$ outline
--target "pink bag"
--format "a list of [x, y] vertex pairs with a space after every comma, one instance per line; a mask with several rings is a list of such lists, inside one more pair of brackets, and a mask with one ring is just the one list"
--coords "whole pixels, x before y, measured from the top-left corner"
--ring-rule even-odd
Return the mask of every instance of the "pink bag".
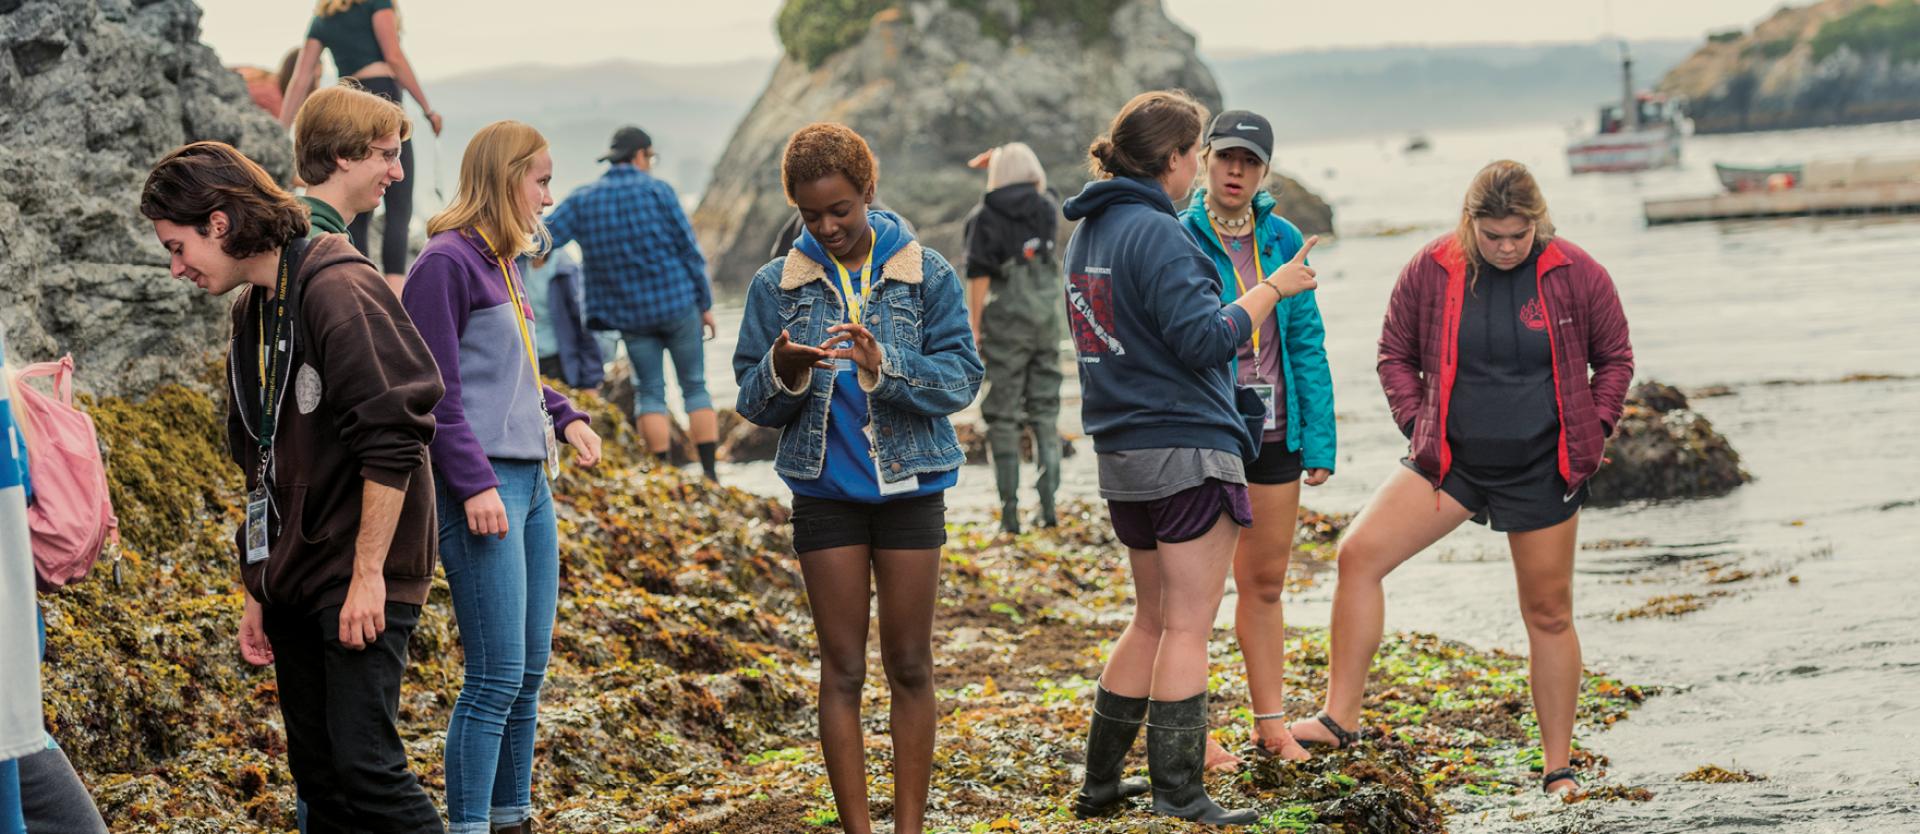
[[17, 385], [14, 403], [30, 429], [29, 468], [34, 504], [27, 510], [38, 590], [51, 592], [84, 577], [97, 560], [110, 536], [117, 540], [117, 522], [111, 504], [102, 451], [92, 418], [72, 405], [73, 358], [69, 354], [58, 361], [30, 365], [19, 371], [18, 380], [51, 376], [55, 395], [49, 396], [29, 385]]

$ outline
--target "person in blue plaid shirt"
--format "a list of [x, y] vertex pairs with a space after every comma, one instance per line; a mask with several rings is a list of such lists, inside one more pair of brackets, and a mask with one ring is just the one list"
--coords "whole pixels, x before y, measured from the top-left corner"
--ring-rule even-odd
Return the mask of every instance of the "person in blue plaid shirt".
[[666, 403], [663, 354], [671, 354], [688, 418], [688, 426], [708, 479], [716, 479], [717, 420], [704, 379], [704, 339], [715, 335], [711, 290], [694, 234], [672, 187], [649, 173], [657, 158], [649, 135], [630, 125], [615, 131], [609, 153], [600, 159], [612, 165], [600, 179], [573, 192], [546, 218], [554, 249], [577, 240], [583, 252], [588, 328], [620, 331], [633, 367], [637, 423], [651, 453], [664, 460], [669, 450], [670, 426]]

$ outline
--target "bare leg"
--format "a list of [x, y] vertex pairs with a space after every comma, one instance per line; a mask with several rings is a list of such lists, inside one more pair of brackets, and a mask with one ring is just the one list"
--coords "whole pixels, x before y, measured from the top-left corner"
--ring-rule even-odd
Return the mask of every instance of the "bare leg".
[[860, 710], [865, 674], [868, 611], [870, 551], [864, 544], [806, 552], [799, 557], [820, 651], [819, 720], [822, 749], [839, 818], [847, 834], [871, 834]]
[[1149, 696], [1153, 679], [1154, 659], [1158, 652], [1164, 626], [1161, 612], [1162, 580], [1159, 551], [1130, 549], [1129, 558], [1135, 591], [1135, 608], [1132, 620], [1115, 644], [1099, 682], [1111, 693], [1130, 698], [1144, 698]]
[[665, 455], [670, 449], [670, 417], [664, 413], [642, 413], [637, 420], [638, 428], [650, 453], [657, 455]]
[[893, 820], [895, 834], [923, 834], [935, 734], [936, 712], [931, 651], [931, 634], [940, 562], [939, 548], [918, 550], [876, 550], [873, 562], [876, 584], [882, 655], [891, 697], [890, 728], [893, 746], [895, 784]]
[[397, 297], [401, 295], [405, 279], [405, 275], [401, 274], [387, 273], [384, 276], [386, 282]]
[[702, 409], [689, 413], [689, 435], [695, 443], [717, 442], [718, 437], [716, 412], [712, 409]]
[[[1573, 727], [1582, 673], [1581, 647], [1572, 622], [1572, 577], [1579, 515], [1575, 514], [1571, 519], [1545, 529], [1508, 534], [1518, 587], [1520, 605], [1528, 633], [1531, 690], [1542, 740], [1546, 772], [1568, 766]], [[1572, 790], [1573, 782], [1565, 781], [1553, 785], [1558, 790]]]
[[[1254, 714], [1276, 714], [1284, 710], [1285, 630], [1282, 599], [1293, 544], [1301, 487], [1297, 481], [1286, 484], [1249, 486], [1256, 524], [1242, 534], [1234, 558], [1234, 574], [1237, 593], [1235, 632], [1245, 659], [1250, 700]], [[1284, 719], [1256, 721], [1255, 738], [1270, 750], [1292, 760], [1310, 757], [1288, 734]]]
[[1205, 692], [1208, 670], [1208, 644], [1224, 589], [1225, 579], [1241, 529], [1223, 512], [1209, 532], [1191, 541], [1179, 543], [1161, 542], [1158, 551], [1162, 566], [1161, 612], [1164, 624], [1153, 668], [1151, 699], [1164, 702], [1180, 701]]
[[[1382, 636], [1384, 621], [1384, 597], [1380, 582], [1395, 568], [1472, 517], [1453, 497], [1437, 490], [1423, 477], [1399, 464], [1351, 524], [1337, 547], [1338, 576], [1330, 628], [1330, 673], [1325, 709], [1330, 717], [1347, 729], [1357, 728], [1369, 668]], [[1317, 720], [1296, 721], [1289, 729], [1297, 739], [1333, 744], [1337, 741]]]

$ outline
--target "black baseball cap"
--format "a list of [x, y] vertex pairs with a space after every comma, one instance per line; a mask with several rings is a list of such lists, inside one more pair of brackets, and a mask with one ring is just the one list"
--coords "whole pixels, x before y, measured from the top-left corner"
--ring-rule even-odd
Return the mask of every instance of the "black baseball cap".
[[1230, 148], [1244, 148], [1254, 153], [1263, 164], [1269, 164], [1273, 148], [1273, 133], [1270, 123], [1266, 118], [1245, 110], [1229, 110], [1221, 113], [1215, 118], [1206, 136], [1206, 143], [1211, 151], [1218, 151]]
[[619, 128], [612, 136], [609, 153], [598, 159], [603, 162], [625, 162], [631, 160], [637, 152], [651, 148], [652, 143], [649, 135], [639, 127], [630, 125]]

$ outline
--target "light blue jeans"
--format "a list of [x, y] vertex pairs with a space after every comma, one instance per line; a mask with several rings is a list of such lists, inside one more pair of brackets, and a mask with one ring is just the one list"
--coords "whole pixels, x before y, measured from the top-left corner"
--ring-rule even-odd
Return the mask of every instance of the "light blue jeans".
[[494, 460], [493, 464], [508, 522], [507, 537], [470, 535], [463, 501], [453, 499], [443, 480], [437, 483], [440, 555], [450, 587], [454, 611], [465, 656], [465, 675], [447, 734], [445, 754], [446, 804], [451, 834], [487, 834], [490, 825], [520, 824], [531, 816], [531, 785], [538, 697], [549, 659], [558, 598], [558, 561], [556, 523], [543, 461]]
[[667, 412], [666, 381], [663, 354], [671, 354], [686, 413], [712, 409], [712, 401], [704, 380], [704, 357], [703, 326], [699, 311], [690, 309], [687, 313], [652, 327], [622, 333], [633, 370], [636, 414], [662, 414]]

